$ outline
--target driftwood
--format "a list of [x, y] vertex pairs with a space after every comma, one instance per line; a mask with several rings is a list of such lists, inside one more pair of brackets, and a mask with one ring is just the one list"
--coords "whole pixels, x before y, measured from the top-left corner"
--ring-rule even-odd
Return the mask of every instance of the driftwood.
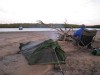
[[65, 23], [66, 26], [67, 24], [68, 28], [65, 27], [64, 31], [62, 28], [56, 28], [52, 26], [54, 25], [50, 24], [46, 24], [42, 22], [44, 21], [38, 20], [38, 23], [44, 25], [48, 26], [49, 28], [56, 29], [58, 32], [59, 37], [58, 38], [59, 41], [70, 41], [72, 37], [72, 36], [73, 35], [69, 34], [72, 30], [73, 32], [73, 30], [72, 26], [71, 26], [66, 23], [67, 21]]

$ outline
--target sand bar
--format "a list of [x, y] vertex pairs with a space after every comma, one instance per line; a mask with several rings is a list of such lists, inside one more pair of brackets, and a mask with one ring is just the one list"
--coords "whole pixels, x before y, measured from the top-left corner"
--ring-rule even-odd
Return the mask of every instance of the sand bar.
[[[19, 43], [24, 42], [40, 40], [45, 40], [50, 38], [55, 40], [57, 36], [57, 33], [55, 32], [48, 31], [44, 32], [38, 31], [34, 31], [32, 32], [0, 32], [0, 75], [62, 75], [58, 72], [57, 72], [52, 69], [53, 66], [51, 65], [28, 65], [26, 60], [22, 54], [17, 54], [17, 53], [19, 50]], [[67, 58], [66, 59], [66, 64], [64, 65], [62, 65], [63, 70], [67, 72], [67, 73], [64, 74], [66, 75], [93, 75], [91, 74], [96, 75], [100, 75], [100, 57], [98, 56], [93, 56], [90, 52], [92, 51], [85, 49], [81, 50], [72, 45], [72, 43], [59, 41], [59, 43], [62, 48], [66, 53]], [[96, 40], [97, 39], [99, 40], [94, 43], [95, 48], [96, 47], [100, 47], [100, 31], [98, 31], [96, 36]]]

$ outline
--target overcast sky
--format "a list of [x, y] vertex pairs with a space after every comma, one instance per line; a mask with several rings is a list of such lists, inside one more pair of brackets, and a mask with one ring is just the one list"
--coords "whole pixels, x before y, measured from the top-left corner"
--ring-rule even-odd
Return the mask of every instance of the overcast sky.
[[46, 23], [64, 23], [66, 18], [68, 23], [79, 24], [88, 24], [86, 25], [93, 24], [91, 25], [96, 24], [100, 24], [100, 0], [0, 0], [0, 23], [18, 23], [16, 22], [21, 23], [34, 23], [38, 21], [36, 20], [41, 20]]

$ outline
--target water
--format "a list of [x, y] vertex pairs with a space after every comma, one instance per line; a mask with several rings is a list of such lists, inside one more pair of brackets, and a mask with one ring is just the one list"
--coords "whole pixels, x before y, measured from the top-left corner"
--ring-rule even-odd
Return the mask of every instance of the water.
[[19, 28], [0, 28], [0, 32], [17, 32], [30, 31], [55, 31], [55, 29], [47, 28], [23, 28], [23, 30], [19, 30]]
[[[19, 30], [19, 28], [0, 28], [0, 32], [18, 32], [31, 31], [58, 31], [56, 29], [48, 28], [23, 28], [23, 30]], [[87, 28], [90, 30], [95, 30], [93, 29], [100, 30], [100, 28]], [[79, 28], [74, 28], [74, 30], [77, 30]], [[64, 28], [63, 27], [63, 29], [64, 29]]]

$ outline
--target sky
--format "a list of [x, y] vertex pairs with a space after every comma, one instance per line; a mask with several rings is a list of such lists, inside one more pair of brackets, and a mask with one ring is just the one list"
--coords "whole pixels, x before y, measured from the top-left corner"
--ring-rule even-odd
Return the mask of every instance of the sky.
[[35, 23], [38, 21], [36, 20], [41, 20], [45, 23], [64, 23], [67, 19], [67, 23], [76, 24], [81, 24], [92, 25], [96, 24], [95, 25], [99, 24], [100, 26], [100, 0], [0, 0], [0, 23]]

